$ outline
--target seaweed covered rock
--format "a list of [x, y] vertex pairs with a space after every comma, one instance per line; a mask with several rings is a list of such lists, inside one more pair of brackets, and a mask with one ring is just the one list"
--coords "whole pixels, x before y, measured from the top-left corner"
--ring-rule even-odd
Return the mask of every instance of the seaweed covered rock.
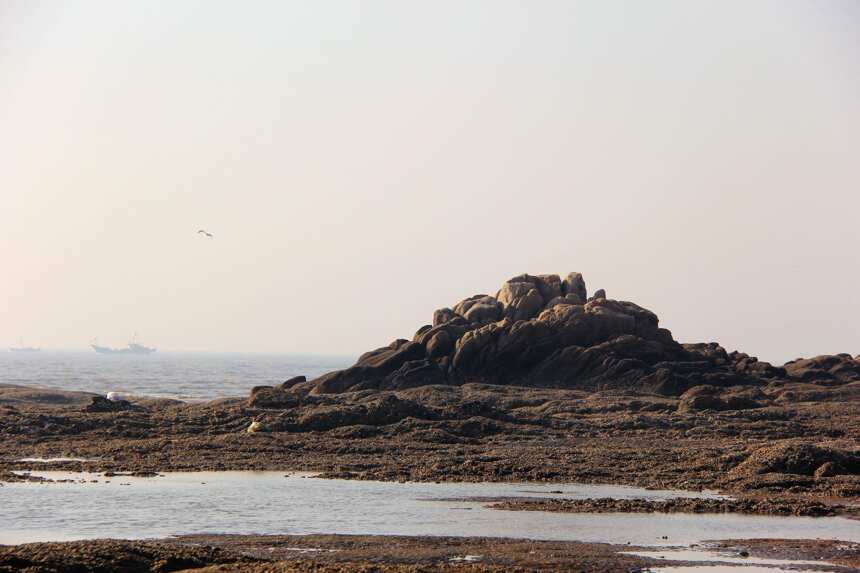
[[[479, 323], [492, 322], [498, 320], [501, 316], [503, 307], [499, 301], [492, 297], [487, 295], [476, 295], [456, 304], [452, 311], [454, 315], [463, 317], [468, 323]], [[451, 316], [448, 320], [455, 317]]]

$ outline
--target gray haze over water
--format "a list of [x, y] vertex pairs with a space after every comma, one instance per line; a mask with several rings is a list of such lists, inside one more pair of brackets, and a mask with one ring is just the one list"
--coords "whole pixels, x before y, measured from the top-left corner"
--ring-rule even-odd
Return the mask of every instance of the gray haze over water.
[[293, 376], [304, 375], [311, 379], [326, 372], [351, 365], [356, 357], [291, 354], [219, 353], [170, 353], [160, 352], [150, 355], [100, 355], [93, 352], [76, 351], [21, 353], [0, 352], [0, 383], [87, 391], [105, 394], [110, 391], [118, 391], [123, 393], [197, 400], [231, 396], [247, 396], [252, 386], [277, 384]]

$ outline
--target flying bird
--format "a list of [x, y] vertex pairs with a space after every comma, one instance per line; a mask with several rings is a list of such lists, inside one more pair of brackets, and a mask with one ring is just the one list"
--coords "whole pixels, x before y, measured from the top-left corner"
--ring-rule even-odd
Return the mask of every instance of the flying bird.
[[199, 234], [204, 234], [206, 237], [211, 238], [214, 236], [210, 233], [202, 229], [201, 229], [196, 232]]

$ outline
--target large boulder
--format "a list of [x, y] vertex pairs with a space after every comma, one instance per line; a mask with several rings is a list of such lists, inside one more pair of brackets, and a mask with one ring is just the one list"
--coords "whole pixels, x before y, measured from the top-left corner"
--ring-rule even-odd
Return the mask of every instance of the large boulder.
[[536, 277], [538, 280], [536, 283], [539, 293], [544, 301], [549, 301], [564, 294], [562, 287], [562, 281], [558, 274], [543, 274]]
[[457, 316], [455, 312], [451, 309], [446, 307], [438, 310], [434, 311], [432, 323], [432, 327], [438, 326], [447, 322], [453, 319]]
[[563, 345], [575, 345], [586, 346], [602, 342], [618, 336], [629, 334], [638, 336], [644, 339], [655, 339], [659, 336], [658, 319], [655, 314], [630, 302], [606, 300], [593, 300], [584, 305], [553, 305], [541, 313], [538, 320], [547, 323], [553, 327]]
[[503, 306], [505, 317], [515, 320], [527, 320], [537, 316], [543, 308], [546, 302], [541, 294], [541, 290], [549, 289], [540, 278], [525, 274], [513, 278], [505, 282], [496, 297]]
[[419, 331], [413, 340], [418, 343], [424, 346], [427, 356], [434, 359], [438, 359], [453, 354], [456, 341], [462, 337], [466, 332], [481, 327], [480, 323], [472, 323], [460, 316], [455, 315], [453, 319], [425, 330]]
[[562, 294], [569, 297], [578, 299], [579, 303], [585, 303], [587, 300], [587, 294], [586, 285], [582, 274], [575, 272], [570, 272], [562, 283]]
[[553, 351], [556, 345], [552, 328], [545, 323], [537, 320], [513, 321], [507, 319], [467, 333], [458, 341], [452, 364], [455, 374], [466, 380], [496, 383], [508, 383], [526, 377], [529, 371]]
[[427, 356], [432, 359], [437, 358], [441, 358], [450, 355], [454, 350], [456, 341], [458, 337], [456, 331], [449, 328], [437, 328], [427, 332], [428, 336], [424, 337], [424, 342]]
[[462, 317], [467, 321], [471, 323], [479, 323], [492, 322], [497, 320], [501, 317], [502, 311], [502, 306], [500, 302], [493, 297], [486, 295], [475, 295], [458, 303], [453, 310], [454, 314]]
[[466, 333], [457, 341], [455, 346], [452, 365], [456, 370], [467, 373], [480, 370], [480, 366], [486, 363], [488, 356], [487, 349], [495, 346], [496, 342], [511, 324], [510, 319], [490, 324]]

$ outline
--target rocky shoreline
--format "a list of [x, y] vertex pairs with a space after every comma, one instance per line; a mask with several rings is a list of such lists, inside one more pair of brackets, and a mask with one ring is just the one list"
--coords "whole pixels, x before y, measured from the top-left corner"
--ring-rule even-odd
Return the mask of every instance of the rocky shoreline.
[[826, 503], [821, 501], [805, 499], [759, 497], [761, 498], [720, 499], [677, 498], [662, 500], [602, 498], [588, 499], [510, 498], [495, 501], [489, 506], [494, 509], [522, 511], [543, 511], [573, 513], [735, 513], [751, 515], [795, 516], [810, 517], [843, 516], [860, 519], [860, 507]]
[[[588, 297], [582, 276], [573, 272], [566, 277], [521, 275], [506, 282], [495, 296], [477, 295], [433, 313], [433, 323], [419, 328], [411, 340], [401, 340], [362, 355], [353, 367], [311, 380], [296, 377], [279, 385], [254, 388], [249, 397], [190, 404], [156, 399], [111, 400], [85, 393], [0, 385], [0, 482], [28, 479], [12, 472], [37, 469], [98, 472], [139, 472], [246, 470], [312, 471], [326, 477], [395, 481], [504, 481], [622, 484], [660, 489], [716, 490], [739, 497], [733, 502], [674, 501], [667, 505], [621, 500], [503, 500], [504, 509], [555, 511], [735, 511], [764, 514], [814, 515], [855, 514], [860, 495], [860, 360], [846, 354], [814, 357], [775, 366], [713, 344], [680, 344], [659, 324], [656, 314], [630, 302], [610, 300], [601, 290]], [[566, 565], [603, 571], [646, 563], [632, 558], [617, 561], [600, 552], [597, 561], [572, 561]], [[130, 550], [123, 541], [63, 546], [56, 551], [96, 551], [122, 557]], [[307, 564], [259, 565], [267, 571], [349, 570], [314, 556]], [[380, 571], [413, 571], [415, 563], [385, 562]], [[208, 557], [200, 562], [226, 572], [240, 566]], [[24, 548], [5, 550], [6, 559], [29, 559]], [[36, 464], [22, 458], [81, 458]], [[458, 563], [478, 571], [505, 570], [472, 563]]]
[[[573, 390], [467, 385], [456, 387], [433, 387], [359, 395], [331, 395], [295, 409], [306, 430], [245, 431], [254, 418], [274, 427], [278, 417], [297, 413], [256, 408], [239, 399], [202, 404], [141, 403], [132, 410], [94, 413], [83, 411], [91, 396], [76, 395], [77, 402], [59, 404], [31, 401], [2, 404], [4, 393], [0, 388], [0, 445], [4, 452], [0, 472], [9, 481], [11, 470], [58, 469], [73, 471], [155, 472], [246, 469], [320, 472], [329, 477], [399, 481], [524, 481], [626, 484], [662, 489], [721, 490], [729, 493], [857, 500], [860, 495], [860, 476], [854, 466], [860, 426], [856, 413], [860, 394], [842, 387], [817, 390], [817, 400], [784, 404], [778, 403], [754, 410], [678, 412], [679, 398], [622, 393], [589, 393]], [[18, 460], [24, 458], [64, 456], [88, 460], [35, 464]], [[50, 402], [55, 392], [27, 390]]]
[[[466, 571], [481, 573], [574, 570], [598, 572], [645, 571], [654, 566], [719, 564], [719, 555], [704, 561], [666, 560], [634, 555], [629, 552], [646, 548], [591, 543], [482, 538], [320, 535], [294, 536], [238, 536], [198, 535], [159, 541], [132, 541], [106, 540], [0, 546], [0, 573], [93, 573], [111, 571], [134, 573], [162, 573], [182, 571], [233, 573], [424, 573]], [[826, 540], [726, 540], [701, 547], [733, 558], [750, 556], [819, 562], [813, 569], [848, 572], [860, 567], [860, 545]], [[792, 564], [792, 569], [801, 571], [812, 567]]]

